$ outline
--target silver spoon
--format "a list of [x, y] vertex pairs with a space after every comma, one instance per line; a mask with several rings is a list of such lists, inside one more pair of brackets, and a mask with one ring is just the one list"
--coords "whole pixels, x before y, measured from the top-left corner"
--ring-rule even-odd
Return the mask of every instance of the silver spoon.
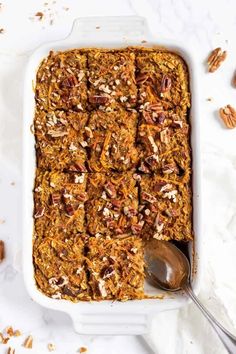
[[192, 290], [190, 280], [190, 265], [186, 256], [173, 244], [169, 242], [153, 239], [148, 241], [145, 247], [144, 255], [146, 264], [146, 272], [154, 284], [163, 289], [169, 291], [173, 291], [184, 290], [186, 294], [190, 297], [210, 323], [215, 330], [228, 352], [232, 354], [236, 354], [236, 338], [219, 323], [200, 302]]

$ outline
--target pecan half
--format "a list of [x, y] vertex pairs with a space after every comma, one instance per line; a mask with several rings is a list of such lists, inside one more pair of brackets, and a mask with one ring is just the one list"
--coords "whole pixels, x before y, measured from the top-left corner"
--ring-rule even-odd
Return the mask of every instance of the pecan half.
[[232, 129], [236, 127], [236, 111], [231, 105], [227, 105], [226, 107], [220, 108], [219, 113], [222, 120], [227, 128]]
[[219, 47], [215, 49], [214, 49], [209, 56], [207, 60], [208, 67], [208, 71], [211, 72], [211, 73], [216, 71], [220, 66], [222, 62], [226, 59], [227, 53], [226, 51], [221, 51], [223, 50]]
[[0, 263], [4, 260], [5, 256], [5, 245], [3, 241], [1, 239], [0, 242]]
[[77, 78], [73, 75], [71, 76], [70, 76], [66, 78], [61, 82], [61, 86], [63, 87], [67, 87], [70, 88], [77, 85], [78, 83]]
[[158, 113], [162, 113], [164, 111], [163, 108], [162, 104], [160, 102], [156, 102], [158, 103], [148, 105], [147, 109], [153, 111], [157, 112]]
[[106, 96], [96, 95], [92, 96], [89, 97], [89, 102], [95, 104], [102, 104], [100, 105], [106, 104], [109, 100], [110, 99]]
[[164, 93], [169, 91], [171, 87], [172, 81], [171, 83], [171, 78], [166, 75], [163, 75], [161, 82], [161, 88], [160, 86], [161, 93]]

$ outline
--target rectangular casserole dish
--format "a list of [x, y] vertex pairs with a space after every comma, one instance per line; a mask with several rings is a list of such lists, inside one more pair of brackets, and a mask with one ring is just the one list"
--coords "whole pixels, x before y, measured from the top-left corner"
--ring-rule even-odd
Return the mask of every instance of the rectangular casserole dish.
[[[161, 311], [179, 308], [188, 302], [187, 298], [180, 292], [175, 294], [165, 294], [163, 299], [150, 299], [121, 302], [104, 301], [100, 302], [83, 302], [73, 303], [68, 301], [49, 298], [38, 290], [35, 283], [32, 256], [33, 208], [33, 192], [36, 162], [34, 136], [30, 129], [33, 123], [35, 105], [33, 88], [39, 64], [48, 55], [50, 50], [56, 51], [77, 48], [123, 48], [129, 46], [158, 47], [164, 47], [171, 51], [179, 54], [188, 65], [190, 78], [191, 102], [190, 120], [191, 128], [192, 161], [193, 177], [193, 226], [195, 238], [193, 242], [189, 243], [189, 252], [192, 268], [192, 282], [194, 291], [198, 294], [201, 269], [200, 249], [201, 241], [201, 219], [200, 214], [201, 210], [200, 199], [201, 194], [200, 187], [201, 172], [199, 159], [200, 155], [199, 128], [197, 73], [197, 67], [192, 53], [183, 46], [174, 44], [167, 40], [156, 40], [150, 33], [145, 19], [141, 17], [95, 17], [91, 18], [83, 18], [75, 20], [71, 33], [66, 39], [46, 44], [38, 48], [30, 57], [26, 71], [24, 91], [23, 152], [23, 268], [26, 287], [32, 299], [43, 306], [65, 312], [71, 316], [77, 332], [83, 334], [120, 334], [134, 335], [147, 333], [152, 316]], [[164, 294], [148, 284], [145, 288], [148, 295]]]

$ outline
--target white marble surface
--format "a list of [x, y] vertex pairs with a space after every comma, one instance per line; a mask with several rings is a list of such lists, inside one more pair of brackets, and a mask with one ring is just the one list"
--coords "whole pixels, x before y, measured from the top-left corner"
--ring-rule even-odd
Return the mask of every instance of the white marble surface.
[[[84, 1], [70, 0], [45, 1], [15, 0], [2, 0], [0, 15], [0, 28], [5, 28], [5, 33], [0, 35], [0, 234], [0, 238], [6, 242], [6, 259], [0, 266], [0, 330], [9, 325], [21, 329], [25, 336], [16, 339], [11, 342], [17, 353], [29, 352], [21, 346], [24, 337], [31, 333], [36, 340], [32, 353], [47, 354], [47, 343], [54, 342], [57, 348], [56, 354], [74, 354], [80, 346], [86, 346], [90, 354], [144, 354], [148, 353], [173, 354], [225, 354], [224, 349], [207, 323], [192, 304], [182, 310], [159, 314], [153, 323], [152, 332], [147, 340], [149, 344], [139, 337], [103, 337], [81, 336], [74, 333], [71, 321], [66, 315], [42, 308], [30, 299], [24, 287], [21, 269], [21, 172], [22, 156], [21, 152], [22, 120], [22, 85], [27, 57], [36, 46], [49, 40], [62, 38], [70, 31], [73, 18], [81, 16], [118, 15], [141, 15], [147, 17], [150, 28], [157, 38], [168, 37], [186, 42], [195, 51], [200, 71], [200, 92], [201, 113], [199, 117], [201, 124], [203, 174], [204, 272], [200, 296], [203, 302], [232, 332], [236, 333], [236, 275], [235, 271], [236, 249], [236, 130], [229, 131], [224, 128], [218, 118], [217, 111], [220, 106], [230, 103], [236, 106], [236, 90], [231, 85], [232, 74], [236, 69], [236, 0], [135, 0], [88, 0]], [[206, 74], [204, 62], [210, 50], [220, 45], [227, 50], [229, 54], [221, 69], [214, 74]], [[46, 13], [45, 19], [39, 22], [30, 19], [38, 10]], [[0, 344], [0, 354], [6, 353], [6, 346]], [[48, 2], [48, 6], [44, 7], [43, 2]], [[206, 101], [209, 96], [213, 101]], [[150, 342], [154, 350], [149, 347]]]

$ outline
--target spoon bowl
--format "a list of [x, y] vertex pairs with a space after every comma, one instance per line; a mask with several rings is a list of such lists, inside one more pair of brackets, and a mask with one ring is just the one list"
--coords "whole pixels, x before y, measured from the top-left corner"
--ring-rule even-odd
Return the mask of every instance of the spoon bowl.
[[204, 316], [206, 317], [213, 327], [227, 350], [231, 354], [236, 354], [236, 337], [233, 335], [219, 323], [205, 307], [201, 304], [191, 287], [190, 278], [190, 265], [186, 256], [172, 243], [165, 241], [160, 241], [155, 239], [151, 239], [146, 244], [144, 250], [144, 255], [146, 266], [146, 272], [148, 276], [156, 286], [165, 290], [170, 291], [184, 290], [186, 294], [191, 298], [198, 307]]

